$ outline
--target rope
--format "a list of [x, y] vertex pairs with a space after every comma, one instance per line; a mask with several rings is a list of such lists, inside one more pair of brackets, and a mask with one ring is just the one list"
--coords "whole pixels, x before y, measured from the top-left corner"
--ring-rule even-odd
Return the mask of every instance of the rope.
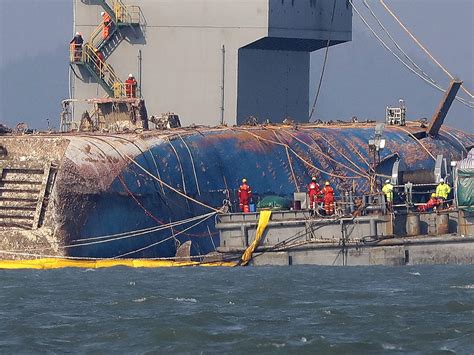
[[323, 65], [316, 94], [308, 120], [312, 120], [311, 119], [315, 111], [316, 106], [319, 96], [325, 71], [325, 69], [327, 62], [331, 36], [332, 32], [333, 25], [335, 12], [336, 2], [336, 0], [333, 0], [333, 4], [331, 20], [328, 36], [328, 40], [327, 40], [324, 58]]
[[[63, 246], [62, 248], [67, 249], [81, 246], [85, 246], [99, 244], [121, 240], [135, 237], [144, 235], [158, 231], [166, 229], [171, 228], [175, 226], [188, 223], [193, 221], [199, 219], [212, 216], [216, 214], [214, 211], [205, 215], [197, 216], [189, 219], [184, 222], [179, 223], [175, 224], [170, 224], [166, 226], [155, 227], [155, 229], [142, 232], [138, 232], [127, 235], [122, 236], [105, 240], [100, 240], [88, 242], [80, 243], [72, 245]], [[173, 237], [177, 235], [173, 233]]]
[[124, 180], [122, 176], [119, 174], [117, 176], [127, 193], [129, 194], [136, 203], [145, 213], [147, 215], [151, 218], [156, 222], [161, 225], [165, 224], [166, 223], [160, 220], [156, 217], [141, 204], [141, 203], [134, 195], [130, 190]]
[[447, 130], [442, 127], [441, 126], [441, 131], [446, 134], [447, 134], [457, 142], [467, 154], [468, 151], [467, 149], [464, 145], [458, 138]]
[[[297, 192], [301, 192], [300, 191], [298, 184], [293, 168], [289, 153], [288, 148], [289, 147], [285, 147], [285, 150], [287, 157], [290, 169], [295, 186]], [[275, 131], [272, 131], [275, 136], [275, 137], [280, 143], [284, 144], [278, 137]]]
[[195, 227], [201, 223], [205, 221], [214, 215], [216, 213], [213, 213], [208, 215], [207, 217], [202, 219], [196, 223], [188, 227], [183, 230], [176, 233], [173, 233], [171, 236], [149, 245], [120, 255], [113, 257], [112, 259], [122, 258], [122, 257], [142, 251], [150, 248], [163, 243], [171, 239], [175, 238], [179, 235]]
[[[74, 240], [71, 242], [90, 241], [108, 239], [110, 239], [106, 241], [123, 239], [124, 236], [128, 238], [132, 237], [146, 234], [163, 230], [174, 227], [194, 221], [194, 220], [202, 218], [209, 215], [208, 213], [204, 215], [196, 216], [190, 218], [172, 222], [167, 224], [136, 230], [113, 234], [101, 236], [100, 237], [82, 238]], [[66, 246], [69, 247], [77, 246], [82, 245], [86, 245], [84, 244], [76, 244], [72, 246]], [[209, 214], [215, 214], [215, 212], [212, 212]]]
[[312, 150], [317, 153], [339, 165], [340, 165], [346, 169], [362, 177], [366, 177], [369, 175], [364, 173], [362, 169], [356, 165], [356, 167], [362, 172], [358, 172], [349, 167], [333, 158], [323, 152], [321, 148], [316, 143], [316, 145], [319, 149], [319, 150], [300, 139], [299, 138], [288, 131], [283, 129], [282, 131], [290, 136], [299, 142], [305, 145]]
[[[394, 13], [385, 3], [384, 0], [380, 0], [380, 2], [383, 6], [389, 13], [405, 31], [415, 42], [438, 66], [446, 74], [451, 78], [449, 79], [454, 79], [454, 78], [442, 64], [437, 61], [434, 57], [421, 43], [408, 29]], [[474, 98], [474, 95], [467, 90], [464, 86], [461, 86], [461, 89], [472, 98]]]
[[201, 194], [199, 184], [195, 167], [194, 160], [189, 147], [188, 145], [179, 133], [177, 134], [185, 146], [189, 154], [191, 162], [196, 183], [197, 191], [200, 196]]
[[152, 174], [133, 159], [126, 154], [124, 152], [124, 155], [127, 159], [138, 167], [148, 175], [154, 179], [155, 179], [161, 183], [165, 186], [179, 195], [197, 204], [216, 212], [220, 212], [220, 210], [210, 206], [202, 202], [184, 194], [180, 191], [176, 189], [162, 180], [157, 178], [157, 177]]
[[394, 126], [395, 128], [403, 131], [406, 133], [418, 143], [419, 143], [421, 147], [425, 150], [432, 159], [436, 161], [436, 159], [433, 155], [424, 145], [419, 139], [410, 132], [409, 131], [405, 129], [400, 126]]
[[[157, 175], [161, 180], [161, 178], [157, 163], [153, 153], [152, 152], [150, 146], [142, 139], [139, 140], [144, 144], [146, 149], [149, 153], [151, 157], [156, 170]], [[117, 135], [111, 135], [115, 138], [124, 140], [134, 145], [139, 150], [141, 154], [144, 154], [140, 147], [138, 145], [136, 141], [133, 141]], [[165, 195], [165, 191], [162, 184], [160, 184], [161, 190], [163, 194], [164, 195]]]
[[155, 176], [129, 156], [125, 153], [120, 152], [113, 144], [107, 141], [96, 136], [85, 136], [87, 137], [99, 140], [107, 144], [113, 148], [124, 160], [128, 160], [139, 168], [149, 176], [154, 179], [161, 183], [169, 189], [173, 191], [179, 195], [197, 204], [216, 212], [220, 212], [220, 210], [210, 206], [185, 194], [177, 189], [173, 187], [161, 179]]
[[169, 143], [177, 158], [177, 159], [180, 169], [182, 180], [184, 193], [187, 194], [184, 173], [180, 158], [176, 150], [172, 144], [170, 139], [168, 139], [168, 143]]
[[344, 176], [331, 173], [321, 169], [308, 162], [290, 147], [286, 144], [278, 142], [273, 141], [269, 139], [264, 138], [253, 133], [248, 130], [241, 130], [236, 128], [232, 128], [232, 129], [237, 131], [244, 132], [252, 136], [258, 140], [261, 140], [266, 141], [273, 144], [280, 145], [284, 147], [286, 147], [298, 158], [305, 164], [316, 170], [329, 176], [330, 176], [342, 179], [358, 179], [357, 177], [349, 176]]
[[[329, 140], [325, 138], [322, 134], [316, 131], [312, 132], [315, 134], [316, 134], [322, 139], [337, 152], [345, 159], [354, 166], [359, 169], [363, 172], [361, 168], [358, 166], [350, 159], [344, 154], [337, 149], [333, 144], [329, 142]], [[366, 174], [364, 177], [368, 177], [370, 175]]]
[[[69, 260], [88, 260], [92, 261], [99, 260], [114, 260], [114, 258], [101, 258], [85, 257], [63, 256], [42, 254], [21, 252], [22, 251], [12, 251], [0, 250], [0, 254], [14, 255], [17, 256], [24, 256], [38, 258], [64, 259]], [[189, 257], [179, 257], [176, 256], [172, 257], [148, 258], [141, 258], [138, 260], [143, 261], [175, 260], [184, 259], [189, 259]], [[206, 254], [199, 254], [191, 256], [194, 258], [202, 257], [206, 257]], [[229, 261], [233, 259], [237, 259], [237, 257], [233, 258], [229, 258], [225, 261]], [[203, 262], [196, 262], [195, 266], [202, 263]]]
[[423, 75], [433, 82], [435, 82], [418, 66], [398, 44], [390, 33], [382, 23], [376, 15], [368, 3], [367, 0], [363, 0], [364, 5], [365, 5], [379, 25], [384, 31], [387, 35], [392, 41], [396, 47], [414, 67], [418, 69]]
[[[366, 26], [383, 46], [387, 50], [393, 55], [409, 70], [413, 73], [431, 86], [444, 93], [447, 91], [434, 82], [431, 82], [435, 80], [429, 80], [420, 74], [410, 66], [398, 55], [392, 50], [374, 30], [368, 23], [355, 6], [352, 0], [348, 0], [351, 5]], [[474, 109], [474, 105], [464, 99], [460, 97], [456, 96], [456, 100], [469, 107]]]

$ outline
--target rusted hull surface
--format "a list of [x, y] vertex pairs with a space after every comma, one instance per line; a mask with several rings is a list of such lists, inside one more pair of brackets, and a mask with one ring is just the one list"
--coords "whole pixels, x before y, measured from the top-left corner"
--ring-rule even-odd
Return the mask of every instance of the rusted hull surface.
[[[208, 213], [208, 209], [184, 197], [188, 196], [213, 207], [221, 207], [225, 189], [234, 192], [243, 176], [248, 179], [256, 195], [276, 194], [290, 196], [297, 190], [303, 191], [311, 176], [316, 176], [320, 183], [329, 180], [339, 193], [354, 186], [359, 193], [368, 191], [368, 173], [373, 157], [369, 152], [367, 142], [374, 134], [374, 125], [361, 125], [306, 127], [295, 128], [282, 126], [185, 129], [137, 134], [105, 135], [67, 135], [55, 137], [64, 147], [62, 153], [50, 146], [50, 158], [59, 165], [51, 194], [51, 201], [47, 207], [42, 228], [48, 228], [61, 248], [51, 248], [51, 254], [93, 257], [170, 257], [175, 255], [177, 244], [192, 240], [191, 254], [200, 255], [212, 251], [219, 245], [213, 217], [188, 230], [192, 223], [138, 236], [116, 238], [107, 236], [160, 225]], [[405, 164], [407, 170], [434, 169], [434, 155], [442, 154], [449, 160], [460, 160], [465, 152], [464, 147], [474, 145], [474, 136], [455, 130], [443, 129], [437, 139], [427, 138], [419, 141], [410, 135], [420, 129], [414, 127], [387, 127], [384, 133], [387, 145], [380, 155], [382, 159], [396, 153]], [[45, 142], [45, 137], [32, 137], [28, 139]], [[0, 144], [11, 138], [0, 138]], [[47, 154], [36, 159], [49, 159]], [[392, 169], [389, 163], [385, 170]]]

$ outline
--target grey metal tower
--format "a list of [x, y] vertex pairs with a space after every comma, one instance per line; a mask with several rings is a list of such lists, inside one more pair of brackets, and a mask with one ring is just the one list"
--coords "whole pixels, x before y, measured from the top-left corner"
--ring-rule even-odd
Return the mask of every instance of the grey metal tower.
[[[102, 20], [100, 13], [105, 10], [112, 14], [120, 25], [101, 50], [117, 78], [124, 80], [130, 72], [137, 77], [150, 114], [172, 111], [179, 114], [184, 125], [193, 124], [217, 125], [222, 121], [228, 124], [241, 124], [250, 116], [278, 122], [289, 116], [298, 121], [307, 121], [309, 108], [309, 92], [310, 52], [325, 47], [329, 38], [332, 45], [351, 40], [352, 12], [348, 0], [337, 0], [333, 14], [333, 0], [105, 0], [74, 0], [75, 30], [81, 32], [86, 43]], [[72, 82], [74, 98], [81, 99], [108, 95], [100, 78], [85, 70], [77, 70]], [[139, 19], [127, 20], [123, 13], [134, 13], [139, 10]], [[76, 117], [81, 111], [76, 109]]]

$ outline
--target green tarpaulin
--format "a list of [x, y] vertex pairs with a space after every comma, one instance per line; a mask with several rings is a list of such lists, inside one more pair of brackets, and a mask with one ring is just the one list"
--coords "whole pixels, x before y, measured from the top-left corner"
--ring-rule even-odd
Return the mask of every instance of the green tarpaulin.
[[472, 212], [474, 212], [474, 169], [459, 169], [458, 172], [457, 195], [458, 204], [459, 208]]

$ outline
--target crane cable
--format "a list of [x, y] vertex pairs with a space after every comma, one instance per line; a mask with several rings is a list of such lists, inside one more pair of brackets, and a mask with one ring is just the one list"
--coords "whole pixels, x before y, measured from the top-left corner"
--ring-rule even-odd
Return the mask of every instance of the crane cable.
[[312, 117], [315, 111], [316, 105], [320, 92], [323, 78], [327, 61], [328, 57], [328, 53], [329, 49], [331, 36], [335, 12], [336, 2], [336, 0], [334, 0], [333, 5], [331, 20], [329, 32], [328, 37], [323, 64], [316, 95], [313, 104], [312, 109], [309, 116], [308, 121], [311, 120]]
[[368, 3], [367, 0], [363, 0], [364, 5], [365, 5], [379, 25], [384, 31], [394, 44], [396, 47], [412, 65], [416, 68], [428, 79], [434, 83], [437, 83], [432, 79], [430, 78], [428, 74], [424, 72], [422, 68], [415, 63], [411, 58], [401, 47], [396, 41], [387, 29], [376, 15]]
[[[380, 2], [383, 6], [389, 13], [405, 31], [415, 42], [438, 66], [441, 69], [451, 78], [449, 79], [455, 79], [442, 64], [437, 61], [431, 53], [422, 44], [408, 29], [394, 13], [385, 3], [384, 0], [380, 0]], [[463, 86], [461, 86], [461, 89], [472, 98], [474, 98], [474, 95], [468, 90]]]
[[[393, 55], [409, 70], [419, 77], [424, 81], [435, 88], [444, 93], [447, 92], [443, 88], [427, 79], [421, 75], [410, 66], [386, 44], [383, 40], [368, 23], [362, 15], [358, 10], [356, 6], [354, 5], [353, 0], [348, 0], [351, 5], [366, 26], [383, 46]], [[474, 105], [470, 104], [470, 102], [464, 99], [457, 96], [456, 100], [469, 107], [474, 109]]]

